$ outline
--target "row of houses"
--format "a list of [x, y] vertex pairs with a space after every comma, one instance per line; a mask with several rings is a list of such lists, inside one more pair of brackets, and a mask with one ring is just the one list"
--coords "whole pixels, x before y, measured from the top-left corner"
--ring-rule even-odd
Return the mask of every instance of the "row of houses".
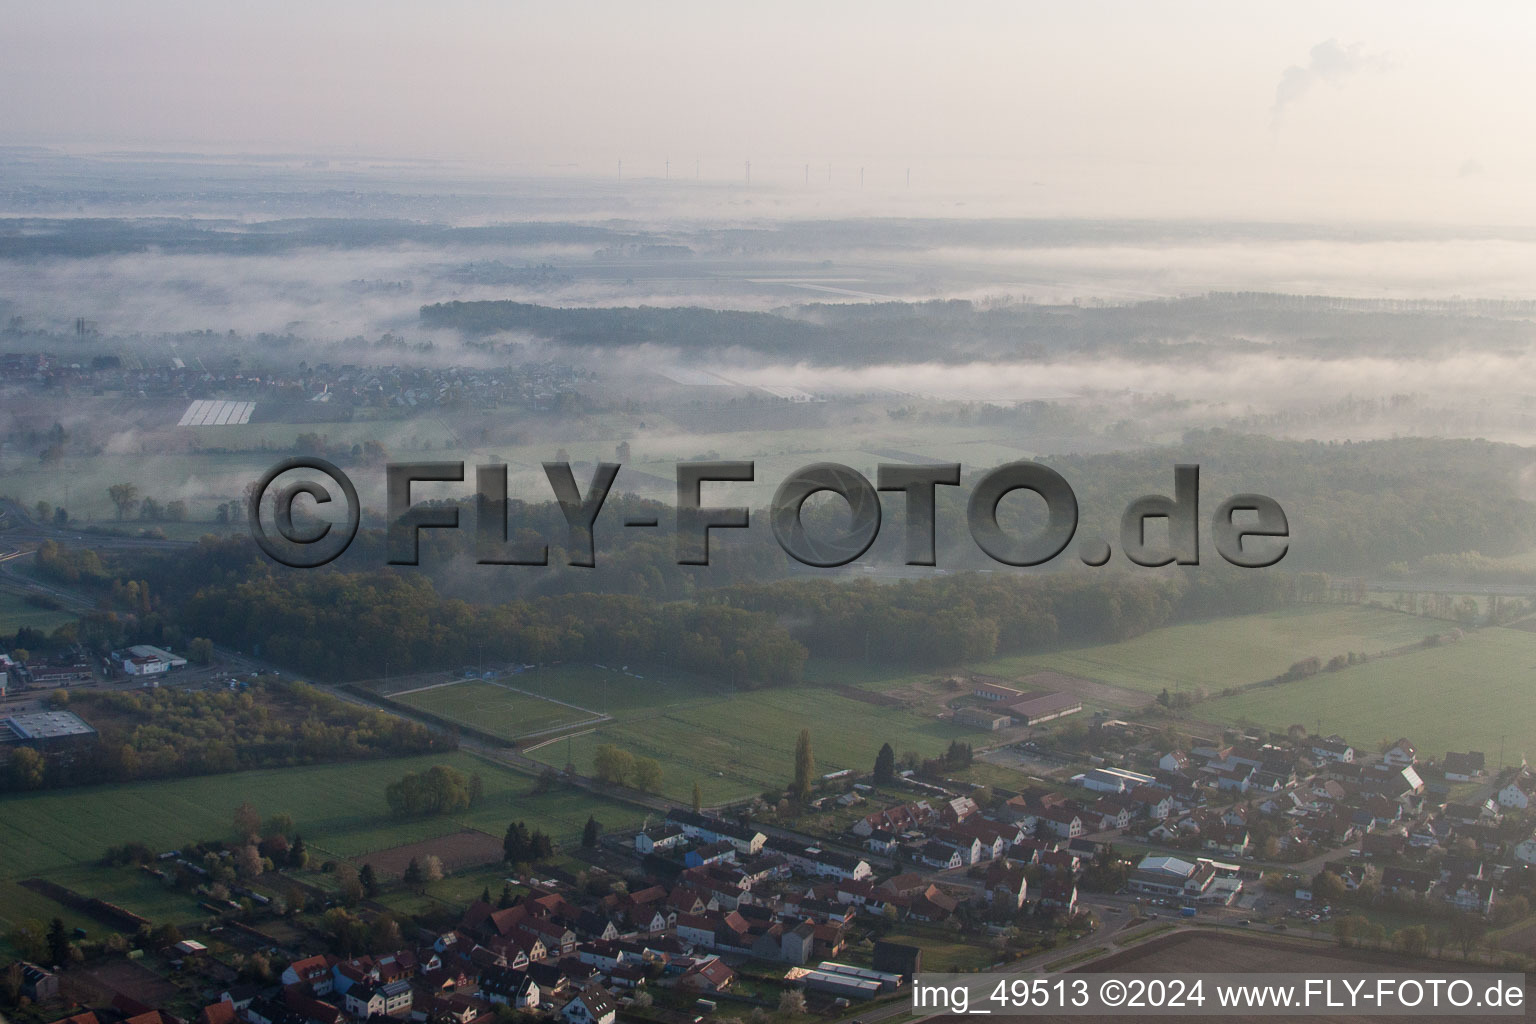
[[[717, 865], [739, 866], [751, 875], [764, 878], [800, 875], [858, 880], [870, 877], [873, 871], [867, 860], [852, 854], [786, 836], [769, 837], [757, 828], [686, 810], [673, 809], [663, 823], [642, 829], [635, 837], [634, 846], [637, 852], [652, 858], [669, 858], [689, 868]], [[653, 859], [652, 867], [663, 866]]]
[[[1399, 865], [1386, 865], [1379, 870], [1380, 891], [1398, 896], [1411, 896], [1426, 900], [1437, 898], [1458, 910], [1484, 914], [1491, 913], [1496, 903], [1498, 870], [1485, 864], [1481, 858], [1447, 857], [1437, 868], [1418, 868]], [[1370, 870], [1365, 863], [1357, 861], [1330, 861], [1324, 864], [1324, 870], [1338, 876], [1350, 892], [1356, 890], [1366, 883]]]
[[[1359, 863], [1343, 875], [1347, 881], [1362, 874], [1361, 862], [1380, 861], [1383, 893], [1440, 899], [1458, 909], [1489, 913], [1497, 899], [1499, 871], [1446, 854], [1451, 848], [1469, 843], [1482, 856], [1506, 856], [1536, 865], [1536, 834], [1511, 845], [1500, 827], [1506, 814], [1528, 810], [1536, 796], [1536, 775], [1524, 767], [1489, 798], [1473, 802], [1449, 800], [1447, 785], [1425, 783], [1417, 747], [1405, 737], [1394, 742], [1377, 758], [1368, 758], [1339, 736], [1307, 740], [1293, 745], [1247, 743], [1228, 745], [1194, 742], [1188, 751], [1170, 751], [1159, 760], [1156, 785], [1169, 785], [1176, 796], [1172, 813], [1145, 830], [1156, 841], [1181, 843], [1235, 858], [1251, 856], [1249, 824], [1263, 819], [1278, 848], [1272, 853], [1305, 855], [1318, 849], [1353, 844]], [[1487, 775], [1486, 759], [1480, 751], [1450, 752], [1434, 768], [1447, 783], [1474, 781]], [[1217, 807], [1223, 797], [1233, 802]]]

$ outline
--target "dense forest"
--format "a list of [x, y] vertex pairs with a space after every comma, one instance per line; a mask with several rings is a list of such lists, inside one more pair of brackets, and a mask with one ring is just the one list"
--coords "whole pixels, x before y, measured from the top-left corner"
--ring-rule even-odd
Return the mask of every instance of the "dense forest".
[[1214, 295], [1203, 297], [1096, 306], [1021, 303], [998, 305], [959, 300], [799, 305], [770, 313], [697, 307], [563, 307], [504, 300], [454, 301], [422, 305], [419, 320], [427, 328], [452, 328], [469, 337], [508, 333], [532, 336], [577, 351], [610, 353], [646, 346], [720, 359], [724, 338], [738, 357], [815, 366], [861, 367], [906, 363], [1047, 360], [1071, 354], [1103, 354], [1155, 363], [1197, 364], [1216, 354], [1265, 354], [1273, 351], [1273, 339], [1285, 339], [1287, 354], [1335, 360], [1366, 355], [1388, 357], [1441, 354], [1466, 348], [1503, 351], [1531, 344], [1533, 328], [1521, 305], [1464, 307], [1424, 304], [1355, 304], [1322, 298], [1262, 301], [1268, 297]]
[[[129, 639], [176, 643], [202, 636], [323, 678], [345, 680], [461, 665], [477, 654], [494, 660], [660, 662], [710, 676], [731, 687], [779, 685], [799, 680], [806, 657], [874, 657], [894, 663], [934, 666], [1054, 645], [1120, 640], [1180, 619], [1263, 609], [1326, 596], [1329, 582], [1317, 569], [1360, 577], [1407, 564], [1480, 566], [1536, 544], [1536, 516], [1520, 489], [1529, 456], [1519, 447], [1484, 442], [1413, 439], [1351, 444], [1290, 442], [1208, 431], [1187, 436], [1178, 456], [1200, 464], [1202, 519], [1228, 493], [1257, 490], [1281, 500], [1290, 519], [1290, 553], [1277, 569], [1237, 571], [1212, 554], [1208, 535], [1199, 567], [1132, 569], [1118, 556], [1110, 569], [1086, 569], [1069, 552], [1046, 570], [1023, 572], [993, 563], [976, 547], [964, 525], [968, 486], [937, 488], [939, 571], [901, 583], [859, 583], [861, 566], [902, 562], [904, 525], [899, 496], [892, 496], [879, 540], [859, 565], [833, 572], [799, 567], [778, 550], [760, 510], [753, 530], [716, 535], [709, 568], [677, 566], [669, 506], [616, 495], [597, 522], [597, 569], [565, 566], [566, 526], [557, 504], [511, 503], [508, 534], [550, 544], [548, 568], [476, 565], [473, 502], [464, 502], [459, 531], [422, 531], [420, 568], [386, 568], [384, 530], [364, 529], [345, 556], [325, 569], [297, 573], [265, 560], [246, 537], [206, 538], [189, 549], [100, 553], [44, 545], [37, 555], [40, 572], [97, 591], [103, 607], [67, 629], [95, 650]], [[1172, 458], [1160, 449], [1046, 459], [1074, 485], [1082, 512], [1079, 536], [1118, 539], [1119, 510], [1135, 496], [1172, 490]], [[999, 508], [1004, 527], [1021, 533], [1034, 529], [1040, 509], [1011, 498]], [[641, 535], [611, 525], [641, 510], [655, 512], [664, 528]], [[835, 529], [842, 503], [807, 506], [812, 530]]]
[[24, 260], [63, 257], [82, 257], [153, 251], [170, 254], [251, 256], [281, 254], [309, 248], [364, 248], [406, 244], [507, 246], [549, 244], [612, 246], [655, 243], [659, 236], [577, 224], [537, 222], [460, 227], [392, 219], [324, 218], [275, 219], [257, 224], [172, 219], [46, 218], [10, 218], [0, 229], [0, 258]]
[[456, 666], [481, 656], [488, 660], [539, 663], [577, 659], [647, 663], [655, 660], [719, 679], [723, 686], [746, 687], [798, 681], [807, 653], [772, 616], [721, 605], [686, 602], [661, 603], [627, 595], [577, 594], [486, 606], [441, 596], [424, 576], [377, 571], [370, 573], [314, 573], [298, 577], [269, 575], [231, 585], [204, 587], [180, 609], [182, 628], [329, 680], [348, 680]]
[[970, 574], [888, 584], [823, 582], [739, 586], [716, 596], [739, 607], [770, 612], [791, 625], [794, 635], [814, 656], [834, 658], [872, 657], [876, 661], [934, 667], [1053, 647], [1124, 640], [1181, 619], [1266, 611], [1295, 601], [1324, 599], [1328, 591], [1325, 578], [1310, 574], [1209, 572], [1195, 569], [1150, 575], [1039, 574], [1026, 576]]
[[938, 666], [1064, 644], [1124, 639], [1187, 616], [1265, 610], [1298, 598], [1302, 586], [1319, 598], [1327, 589], [1321, 577], [1228, 573], [1201, 578], [1197, 571], [1146, 579], [1127, 575], [1045, 574], [1029, 576], [965, 575], [893, 584], [789, 582], [718, 590], [701, 600], [660, 603], [626, 595], [573, 594], [485, 606], [441, 596], [424, 577], [387, 573], [318, 573], [294, 579], [272, 577], [201, 590], [179, 613], [184, 629], [328, 679], [354, 679], [454, 666], [478, 659], [537, 663], [573, 660], [665, 665], [711, 677], [726, 689], [798, 683], [807, 656], [873, 656], [884, 663]]
[[[149, 578], [98, 584], [110, 595], [132, 595], [141, 612], [182, 637], [202, 636], [327, 680], [348, 680], [452, 667], [481, 659], [538, 663], [569, 660], [661, 664], [706, 675], [731, 688], [790, 684], [799, 681], [806, 657], [873, 657], [885, 663], [936, 666], [1059, 645], [1123, 639], [1182, 618], [1254, 611], [1327, 596], [1327, 579], [1319, 574], [1254, 573], [1203, 567], [1156, 572], [969, 573], [884, 584], [847, 580], [784, 580], [724, 586], [686, 600], [659, 601], [639, 595], [572, 593], [477, 603], [445, 595], [425, 573], [393, 570], [292, 572], [255, 563], [246, 540], [209, 538], [193, 549], [134, 557], [132, 566]], [[73, 556], [54, 548], [45, 564], [63, 572]], [[168, 604], [152, 595], [188, 594]]]

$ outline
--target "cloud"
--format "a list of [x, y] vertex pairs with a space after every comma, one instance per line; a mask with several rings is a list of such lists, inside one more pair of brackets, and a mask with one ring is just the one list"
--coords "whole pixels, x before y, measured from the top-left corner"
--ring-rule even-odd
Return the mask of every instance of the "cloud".
[[1306, 66], [1292, 65], [1285, 69], [1277, 86], [1275, 100], [1271, 113], [1273, 123], [1278, 124], [1282, 115], [1289, 106], [1299, 101], [1319, 83], [1327, 83], [1337, 87], [1379, 61], [1377, 57], [1365, 53], [1362, 44], [1356, 42], [1345, 47], [1335, 39], [1328, 39], [1312, 47]]

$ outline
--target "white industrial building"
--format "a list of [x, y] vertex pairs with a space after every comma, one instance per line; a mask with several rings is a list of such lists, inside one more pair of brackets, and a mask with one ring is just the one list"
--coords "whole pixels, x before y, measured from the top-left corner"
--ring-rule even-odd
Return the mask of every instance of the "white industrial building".
[[187, 660], [160, 648], [148, 645], [135, 645], [122, 652], [117, 652], [114, 656], [124, 674], [131, 676], [147, 676], [161, 674], [175, 668], [184, 667], [188, 664]]

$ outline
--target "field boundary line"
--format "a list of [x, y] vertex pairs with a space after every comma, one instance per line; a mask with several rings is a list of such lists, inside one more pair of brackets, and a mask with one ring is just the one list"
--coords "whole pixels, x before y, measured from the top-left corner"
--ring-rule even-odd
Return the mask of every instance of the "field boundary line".
[[[569, 736], [583, 735], [595, 731], [599, 726], [615, 721], [611, 716], [601, 715], [594, 718], [583, 721], [522, 734], [516, 737], [514, 741], [521, 745], [522, 740], [547, 736], [551, 737], [531, 747], [522, 748], [527, 752]], [[580, 732], [565, 733], [570, 729], [579, 729]]]
[[473, 680], [456, 679], [445, 682], [435, 683], [406, 690], [402, 690], [387, 694], [380, 694], [384, 696], [399, 697], [449, 687]]
[[547, 701], [600, 718], [610, 718], [607, 713], [577, 705], [541, 694], [529, 691], [494, 680], [480, 680], [516, 693]]
[[563, 739], [574, 738], [597, 732], [596, 727], [583, 729], [579, 732], [574, 732], [567, 735], [555, 736], [534, 745], [520, 748], [521, 753], [525, 754], [530, 754], [535, 751]]

